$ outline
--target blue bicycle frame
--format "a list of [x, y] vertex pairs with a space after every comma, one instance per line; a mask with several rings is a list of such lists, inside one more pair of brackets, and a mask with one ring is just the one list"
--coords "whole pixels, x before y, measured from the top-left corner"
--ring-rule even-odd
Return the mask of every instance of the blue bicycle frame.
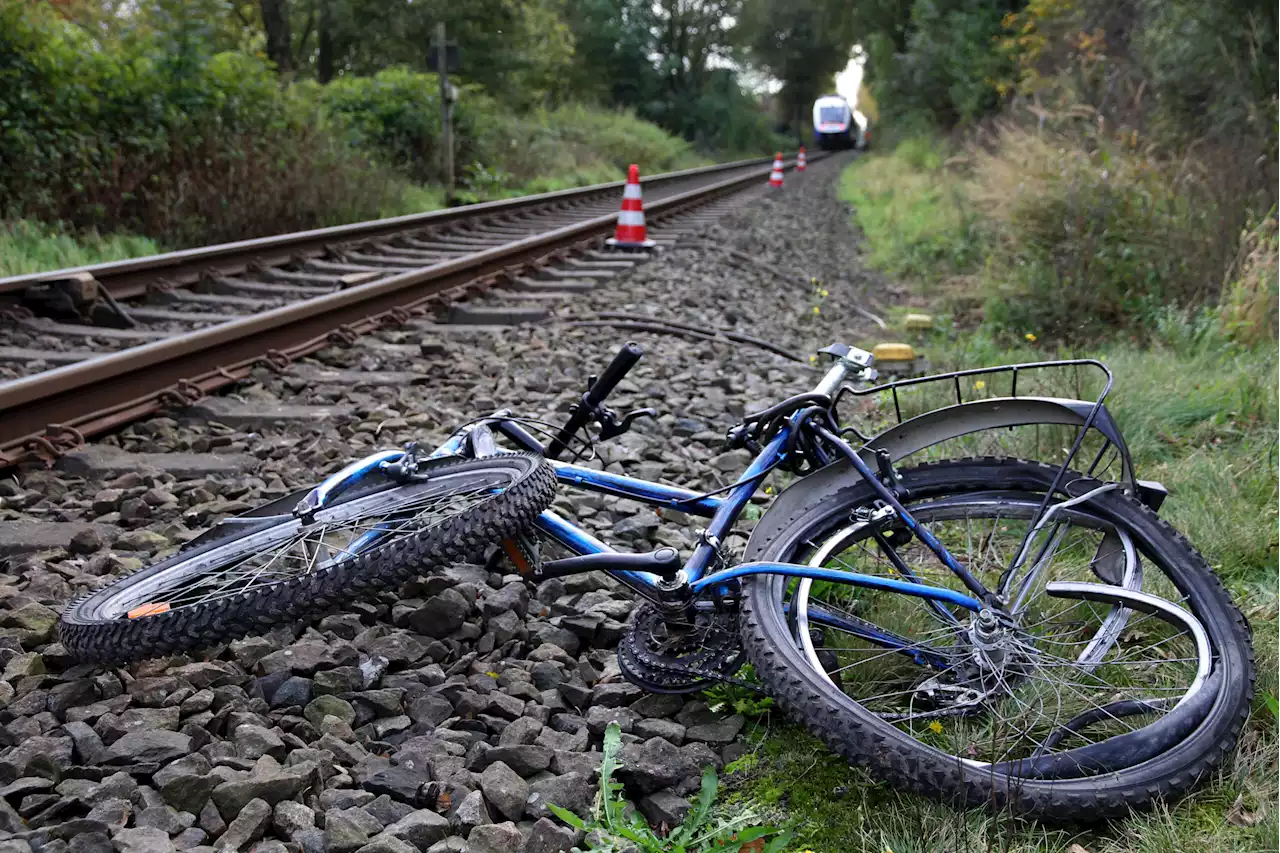
[[[842, 438], [821, 427], [810, 427], [797, 413], [787, 420], [722, 497], [702, 495], [694, 491], [552, 460], [558, 481], [569, 486], [679, 511], [710, 519], [678, 577], [695, 594], [715, 591], [728, 592], [730, 581], [759, 573], [828, 581], [906, 595], [975, 612], [982, 609], [989, 592], [918, 522], [859, 456]], [[784, 459], [793, 434], [799, 429], [811, 429], [845, 457], [905, 525], [964, 583], [972, 595], [925, 584], [913, 579], [897, 579], [854, 572], [789, 563], [751, 562], [716, 571], [708, 571], [717, 557], [719, 545], [759, 487], [768, 471]], [[310, 515], [338, 494], [372, 474], [403, 462], [407, 454], [390, 450], [353, 463], [320, 484], [299, 503], [296, 514]], [[539, 531], [577, 555], [602, 555], [618, 553], [614, 548], [551, 510], [542, 512], [537, 521]], [[494, 430], [526, 445], [529, 438], [499, 412], [455, 432], [430, 458], [465, 455], [472, 433]], [[879, 645], [919, 655], [905, 639], [820, 609], [810, 612], [810, 620], [849, 631]], [[646, 597], [655, 600], [662, 578], [651, 573], [607, 566], [600, 568]], [[865, 366], [840, 357], [814, 393], [832, 395], [840, 386], [848, 372]], [[370, 546], [377, 537], [366, 534], [361, 546]], [[930, 660], [932, 665], [945, 666], [945, 662]]]

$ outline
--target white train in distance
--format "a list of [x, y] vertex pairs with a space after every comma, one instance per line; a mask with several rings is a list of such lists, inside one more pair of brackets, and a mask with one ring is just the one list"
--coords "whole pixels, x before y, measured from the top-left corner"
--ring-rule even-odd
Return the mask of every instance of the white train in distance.
[[851, 107], [845, 98], [836, 94], [822, 95], [815, 101], [813, 109], [813, 129], [815, 145], [822, 149], [845, 149], [850, 148], [865, 149], [869, 143], [870, 135], [866, 118]]

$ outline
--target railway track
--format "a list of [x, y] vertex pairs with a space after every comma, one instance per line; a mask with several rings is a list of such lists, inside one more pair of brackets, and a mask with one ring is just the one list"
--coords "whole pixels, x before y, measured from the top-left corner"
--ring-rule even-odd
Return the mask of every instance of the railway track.
[[[189, 406], [250, 374], [257, 365], [286, 369], [294, 360], [385, 327], [414, 322], [447, 335], [451, 327], [536, 321], [546, 313], [545, 304], [583, 292], [638, 261], [637, 257], [599, 252], [614, 226], [621, 182], [504, 201], [207, 247], [94, 266], [0, 279], [0, 468], [32, 460], [52, 461], [89, 438], [165, 409]], [[660, 247], [692, 234], [763, 187], [771, 161], [765, 158], [645, 178], [646, 212]]]

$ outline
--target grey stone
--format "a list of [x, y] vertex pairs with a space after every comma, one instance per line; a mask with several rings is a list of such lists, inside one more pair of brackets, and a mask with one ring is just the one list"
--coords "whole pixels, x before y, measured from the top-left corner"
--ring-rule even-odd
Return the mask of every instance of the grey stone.
[[650, 794], [639, 801], [638, 807], [647, 820], [650, 826], [662, 833], [662, 827], [675, 827], [682, 822], [690, 809], [690, 803], [685, 799], [669, 791], [663, 790]]
[[315, 827], [315, 813], [307, 806], [288, 800], [277, 803], [273, 811], [273, 826], [277, 834], [292, 840], [295, 834]]
[[490, 804], [502, 815], [511, 820], [519, 820], [523, 815], [529, 792], [528, 784], [513, 769], [501, 762], [495, 762], [487, 767], [480, 776], [480, 786], [486, 801]]
[[313, 685], [312, 681], [301, 676], [290, 676], [279, 685], [271, 696], [270, 703], [272, 708], [283, 708], [293, 706], [304, 706], [311, 701], [313, 690]]
[[429, 780], [429, 774], [423, 774], [419, 769], [412, 769], [402, 766], [394, 766], [374, 773], [364, 781], [363, 788], [375, 794], [385, 794], [403, 802], [413, 804], [417, 803], [422, 785]]
[[180, 775], [169, 777], [159, 790], [163, 801], [181, 811], [186, 811], [194, 814], [199, 812], [221, 781], [219, 777], [212, 775]]
[[304, 775], [284, 772], [274, 772], [253, 776], [243, 779], [225, 782], [214, 789], [212, 793], [212, 800], [224, 818], [231, 819], [240, 813], [251, 800], [262, 799], [269, 807], [285, 799], [292, 799], [308, 787], [309, 781]]
[[122, 853], [172, 853], [175, 848], [167, 833], [152, 827], [138, 827], [140, 828], [123, 829], [116, 831], [113, 838], [116, 848]]
[[397, 838], [381, 834], [367, 844], [360, 848], [360, 853], [417, 853], [416, 848]]
[[272, 809], [269, 803], [262, 799], [251, 799], [238, 812], [217, 841], [217, 847], [232, 850], [243, 850], [263, 836], [271, 820]]
[[528, 837], [525, 842], [523, 853], [566, 853], [574, 847], [576, 840], [576, 835], [573, 830], [556, 824], [547, 818], [540, 818], [533, 826]]
[[169, 806], [152, 806], [139, 811], [135, 818], [135, 825], [141, 827], [152, 827], [163, 831], [170, 836], [176, 835], [191, 825], [191, 815], [185, 823], [179, 816], [178, 812]]
[[523, 778], [549, 768], [554, 751], [548, 747], [536, 745], [495, 746], [486, 752], [484, 760], [487, 766], [497, 762], [503, 762]]
[[434, 638], [445, 638], [456, 632], [465, 620], [470, 608], [468, 602], [455, 590], [450, 587], [426, 601], [423, 606], [413, 613], [409, 619], [409, 627], [417, 633]]
[[542, 723], [530, 717], [520, 717], [504, 728], [499, 737], [499, 746], [509, 746], [533, 744], [543, 727]]
[[354, 725], [356, 718], [356, 712], [351, 703], [334, 695], [328, 694], [318, 696], [311, 700], [304, 709], [304, 717], [314, 725], [318, 727], [325, 716], [335, 716], [349, 725]]
[[699, 766], [692, 758], [664, 739], [656, 737], [642, 743], [623, 745], [620, 756], [622, 766], [617, 776], [620, 780], [645, 794], [669, 787], [683, 779], [699, 774]]
[[202, 830], [193, 826], [184, 830], [176, 836], [173, 840], [175, 846], [179, 850], [187, 850], [203, 845], [208, 839], [207, 834]]
[[519, 853], [524, 840], [518, 828], [511, 821], [498, 824], [489, 824], [476, 827], [467, 838], [467, 853]]
[[448, 834], [449, 822], [446, 818], [432, 811], [421, 810], [411, 813], [385, 828], [384, 834], [404, 841], [412, 845], [420, 851], [424, 851]]
[[333, 853], [352, 853], [368, 842], [369, 834], [367, 828], [353, 818], [351, 813], [357, 810], [332, 810], [325, 813], [325, 826], [324, 833], [326, 848]]
[[128, 733], [114, 742], [106, 751], [104, 763], [111, 764], [164, 763], [184, 756], [191, 752], [192, 742], [190, 737], [182, 733], [164, 730], [145, 730]]
[[654, 737], [660, 737], [679, 747], [684, 743], [686, 730], [684, 726], [672, 720], [660, 719], [639, 719], [633, 727], [634, 734], [642, 738], [647, 739]]
[[323, 830], [315, 828], [297, 831], [291, 840], [300, 846], [304, 853], [328, 853], [327, 842]]
[[525, 811], [528, 816], [536, 819], [550, 816], [549, 803], [581, 815], [586, 815], [594, 801], [596, 790], [595, 780], [587, 774], [573, 772], [536, 781], [530, 783], [530, 793], [526, 801]]
[[415, 811], [415, 807], [395, 799], [386, 794], [381, 794], [372, 801], [361, 807], [379, 821], [380, 827], [384, 827], [392, 824]]
[[286, 751], [284, 742], [277, 733], [265, 727], [251, 724], [244, 724], [236, 727], [234, 734], [234, 741], [238, 754], [247, 759], [255, 760], [265, 755], [271, 755], [281, 760], [284, 756]]
[[616, 723], [623, 733], [630, 733], [634, 727], [639, 718], [638, 714], [629, 708], [623, 707], [602, 707], [593, 705], [587, 709], [585, 716], [589, 729], [593, 734], [602, 735], [610, 724]]
[[628, 682], [609, 683], [597, 684], [592, 691], [592, 700], [594, 705], [612, 708], [630, 704], [642, 696], [640, 688]]
[[722, 719], [689, 726], [685, 733], [687, 740], [711, 743], [729, 743], [735, 739], [745, 725], [745, 718], [740, 715], [733, 715]]
[[[115, 853], [110, 839], [105, 832], [94, 831], [78, 833], [71, 838], [68, 848], [71, 853]], [[0, 851], [4, 850], [3, 843], [0, 843]], [[28, 845], [27, 850], [31, 850]]]
[[470, 793], [459, 803], [451, 817], [451, 823], [457, 826], [463, 835], [467, 835], [474, 827], [490, 823], [491, 819], [482, 792], [477, 790]]

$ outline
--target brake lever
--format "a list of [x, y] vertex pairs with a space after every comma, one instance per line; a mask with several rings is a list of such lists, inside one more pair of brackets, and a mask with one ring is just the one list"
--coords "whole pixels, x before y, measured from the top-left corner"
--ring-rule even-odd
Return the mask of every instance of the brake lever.
[[634, 421], [642, 417], [656, 417], [657, 413], [655, 409], [649, 408], [638, 409], [628, 413], [619, 421], [611, 410], [603, 407], [597, 418], [601, 428], [598, 440], [605, 441], [629, 431]]

